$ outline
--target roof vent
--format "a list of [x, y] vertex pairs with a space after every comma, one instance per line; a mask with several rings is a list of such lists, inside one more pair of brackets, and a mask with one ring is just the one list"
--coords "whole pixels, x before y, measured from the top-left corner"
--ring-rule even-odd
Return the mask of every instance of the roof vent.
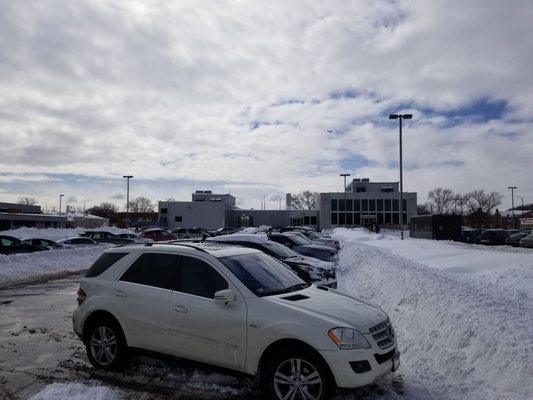
[[362, 177], [361, 182], [370, 182], [369, 178], [363, 178]]

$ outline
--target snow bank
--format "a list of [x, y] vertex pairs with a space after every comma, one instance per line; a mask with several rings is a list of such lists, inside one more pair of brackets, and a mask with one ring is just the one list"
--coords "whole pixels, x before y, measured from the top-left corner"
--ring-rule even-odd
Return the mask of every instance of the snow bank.
[[[396, 329], [402, 358], [402, 366], [399, 373], [403, 381], [403, 389], [407, 398], [464, 399], [474, 400], [491, 399], [508, 400], [529, 399], [533, 397], [530, 379], [533, 374], [533, 321], [530, 290], [533, 274], [533, 256], [516, 258], [517, 253], [491, 252], [493, 257], [487, 257], [486, 250], [467, 249], [448, 243], [414, 239], [400, 241], [396, 235], [371, 234], [363, 230], [338, 229], [334, 233], [335, 237], [343, 242], [338, 273], [339, 289], [380, 306], [388, 313]], [[427, 393], [418, 396], [422, 387]], [[491, 276], [486, 275], [487, 270], [492, 272]]]
[[30, 400], [85, 400], [89, 399], [94, 400], [118, 400], [124, 398], [119, 391], [103, 386], [97, 386], [87, 385], [80, 383], [52, 383], [44, 388], [44, 389], [30, 398]]
[[0, 287], [20, 283], [26, 282], [47, 276], [60, 276], [60, 273], [68, 273], [86, 269], [101, 255], [104, 250], [112, 246], [107, 244], [101, 244], [89, 247], [70, 249], [51, 250], [32, 253], [27, 253], [8, 255], [0, 255]]
[[97, 230], [106, 231], [117, 234], [120, 233], [135, 233], [129, 230], [112, 227], [105, 227], [92, 229], [78, 228], [50, 228], [44, 229], [21, 227], [13, 230], [1, 231], [0, 234], [3, 235], [13, 236], [20, 239], [31, 238], [43, 238], [56, 241], [59, 240], [79, 236], [80, 233], [86, 230]]

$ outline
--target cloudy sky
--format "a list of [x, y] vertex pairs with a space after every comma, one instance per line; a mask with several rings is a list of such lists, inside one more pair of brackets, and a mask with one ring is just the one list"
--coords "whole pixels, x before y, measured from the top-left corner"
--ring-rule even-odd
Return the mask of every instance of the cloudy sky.
[[419, 193], [419, 201], [424, 201], [428, 191], [439, 185], [463, 192], [479, 188], [505, 193], [504, 207], [511, 204], [507, 186], [519, 186], [516, 193], [533, 203], [533, 2], [516, 0], [299, 1], [22, 1], [0, 0], [0, 201], [15, 201], [22, 196], [31, 196], [57, 207], [57, 195], [63, 192], [71, 205], [109, 201], [124, 204], [125, 183], [121, 175], [132, 174], [131, 196], [145, 195], [154, 200], [171, 198], [187, 200], [195, 188], [234, 193], [242, 207], [259, 207], [263, 195], [271, 199], [269, 206], [277, 207], [276, 195], [304, 190], [342, 191], [341, 172], [384, 181], [398, 181], [398, 123], [387, 119], [389, 112], [413, 112], [414, 118], [404, 128], [404, 188]]

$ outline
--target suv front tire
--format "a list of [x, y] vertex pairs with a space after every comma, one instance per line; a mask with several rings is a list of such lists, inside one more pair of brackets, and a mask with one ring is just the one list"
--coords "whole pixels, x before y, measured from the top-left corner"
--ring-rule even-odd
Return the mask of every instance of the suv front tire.
[[95, 368], [110, 370], [117, 370], [122, 368], [126, 363], [129, 354], [127, 344], [121, 328], [117, 321], [109, 317], [96, 319], [91, 322], [86, 329], [85, 342], [86, 349], [89, 360]]

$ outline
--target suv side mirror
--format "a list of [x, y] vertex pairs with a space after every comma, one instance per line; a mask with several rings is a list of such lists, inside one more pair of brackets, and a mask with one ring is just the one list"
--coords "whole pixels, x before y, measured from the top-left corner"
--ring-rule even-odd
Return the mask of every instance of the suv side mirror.
[[222, 290], [215, 292], [214, 297], [215, 302], [221, 304], [227, 305], [235, 301], [235, 296], [234, 292], [230, 289], [224, 289], [226, 290]]

